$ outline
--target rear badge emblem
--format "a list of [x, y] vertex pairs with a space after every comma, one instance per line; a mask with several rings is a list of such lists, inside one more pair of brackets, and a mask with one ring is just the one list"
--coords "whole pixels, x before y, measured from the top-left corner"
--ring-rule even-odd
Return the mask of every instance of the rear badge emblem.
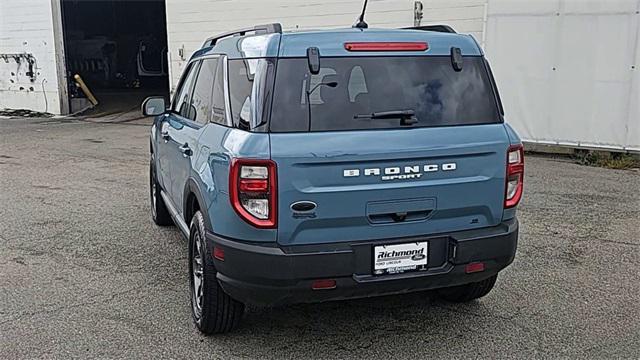
[[316, 218], [315, 210], [317, 207], [317, 203], [310, 201], [298, 201], [291, 204], [290, 207], [293, 213], [293, 218]]
[[380, 177], [382, 181], [397, 180], [419, 179], [426, 173], [430, 173], [442, 171], [453, 171], [457, 169], [457, 163], [446, 163], [441, 165], [437, 164], [415, 165], [400, 167], [375, 168], [355, 169], [347, 169], [343, 170], [343, 177], [347, 178], [365, 176], [373, 176]]

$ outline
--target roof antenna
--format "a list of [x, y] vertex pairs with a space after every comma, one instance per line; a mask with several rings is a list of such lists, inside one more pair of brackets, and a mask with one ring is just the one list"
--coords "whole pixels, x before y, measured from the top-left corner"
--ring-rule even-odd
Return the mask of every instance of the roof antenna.
[[364, 21], [364, 18], [368, 2], [368, 0], [365, 0], [362, 12], [357, 21], [353, 26], [353, 28], [364, 29], [368, 28], [368, 24]]

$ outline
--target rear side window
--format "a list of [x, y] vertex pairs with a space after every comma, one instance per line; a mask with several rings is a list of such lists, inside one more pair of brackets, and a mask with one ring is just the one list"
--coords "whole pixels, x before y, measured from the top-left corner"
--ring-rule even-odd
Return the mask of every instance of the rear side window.
[[218, 64], [215, 77], [215, 81], [213, 91], [212, 112], [212, 116], [211, 121], [222, 125], [227, 125], [226, 116], [226, 110], [224, 92], [224, 63], [221, 59]]
[[[317, 75], [311, 75], [308, 70], [307, 59], [294, 58], [278, 60], [270, 125], [270, 130], [274, 132], [350, 130], [446, 126], [482, 124], [501, 122], [495, 97], [482, 57], [464, 57], [463, 71], [457, 72], [452, 67], [450, 57], [433, 57], [363, 57], [321, 58], [321, 72]], [[409, 126], [401, 125], [401, 118], [366, 118], [370, 114], [390, 111], [414, 111], [417, 122]], [[320, 85], [309, 96], [311, 107], [311, 123], [309, 120], [306, 93], [317, 85], [338, 82], [336, 87]]]
[[199, 66], [199, 62], [195, 62], [190, 65], [186, 72], [180, 84], [177, 92], [174, 98], [172, 109], [179, 114], [184, 117], [189, 118], [190, 112], [190, 108], [189, 104], [194, 80]]
[[212, 110], [212, 97], [218, 59], [204, 59], [200, 67], [190, 103], [191, 107], [188, 118], [202, 124], [206, 124], [209, 120], [209, 115]]
[[235, 127], [243, 128], [247, 129], [249, 127], [252, 86], [253, 88], [254, 75], [251, 73], [248, 61], [244, 60], [230, 60], [228, 65], [229, 79], [231, 114], [233, 123]]
[[233, 126], [241, 129], [252, 130], [267, 122], [271, 102], [273, 85], [275, 72], [275, 59], [271, 58], [257, 58], [253, 59], [234, 59], [228, 61], [228, 71], [230, 103]]

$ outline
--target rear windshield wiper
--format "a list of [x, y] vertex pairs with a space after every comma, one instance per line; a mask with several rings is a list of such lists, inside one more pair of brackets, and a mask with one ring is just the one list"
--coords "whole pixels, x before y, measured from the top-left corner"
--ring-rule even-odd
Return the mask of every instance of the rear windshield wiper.
[[358, 114], [354, 116], [354, 119], [401, 119], [401, 125], [412, 125], [417, 123], [418, 121], [414, 110], [399, 110], [397, 111], [392, 111], [376, 112], [369, 114]]

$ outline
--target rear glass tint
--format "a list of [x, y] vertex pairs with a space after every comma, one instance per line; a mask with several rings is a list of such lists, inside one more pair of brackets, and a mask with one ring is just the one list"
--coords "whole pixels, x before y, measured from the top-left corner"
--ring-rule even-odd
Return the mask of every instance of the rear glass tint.
[[[467, 125], [501, 122], [492, 88], [482, 57], [465, 57], [462, 71], [457, 72], [453, 69], [450, 57], [367, 57], [321, 58], [321, 69], [318, 75], [310, 75], [306, 58], [278, 59], [270, 126], [272, 132], [318, 131], [375, 129]], [[364, 116], [370, 113], [407, 110], [415, 112], [417, 123], [403, 126], [400, 118], [371, 119]], [[320, 85], [309, 95], [311, 107], [311, 125], [308, 121], [307, 91], [313, 90], [318, 84], [339, 83], [336, 87]]]

